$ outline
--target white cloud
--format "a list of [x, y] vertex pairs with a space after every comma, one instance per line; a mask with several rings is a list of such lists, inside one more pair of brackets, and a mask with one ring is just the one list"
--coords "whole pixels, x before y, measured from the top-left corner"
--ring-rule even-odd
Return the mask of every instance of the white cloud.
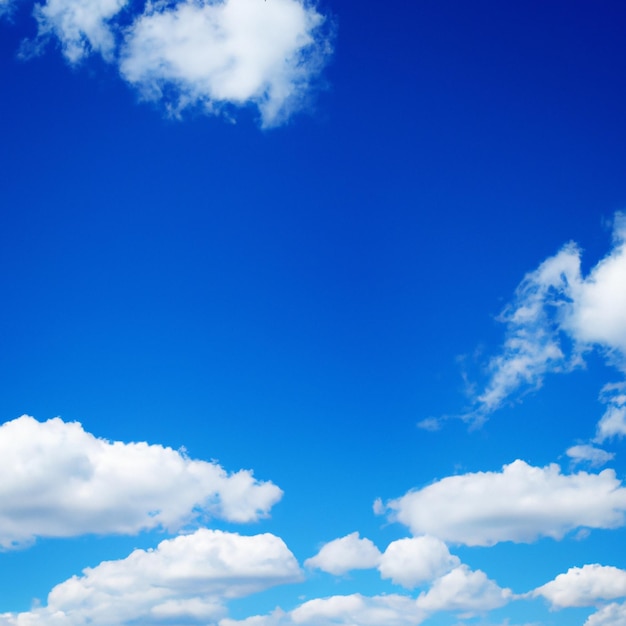
[[575, 567], [569, 569], [566, 573], [558, 575], [554, 580], [534, 590], [533, 595], [546, 597], [554, 608], [592, 606], [603, 600], [612, 600], [626, 596], [626, 571], [614, 567], [595, 564], [588, 564], [581, 568]]
[[442, 577], [436, 580], [431, 588], [426, 592], [421, 593], [417, 600], [417, 606], [429, 612], [440, 611], [455, 611], [470, 614], [480, 613], [500, 607], [509, 602], [513, 595], [509, 589], [503, 589], [491, 580], [480, 570], [472, 571], [465, 565], [461, 565]]
[[[162, 102], [168, 112], [177, 117], [187, 108], [200, 109], [209, 114], [218, 113], [228, 108], [252, 105], [259, 109], [262, 127], [278, 126], [306, 105], [313, 85], [332, 52], [332, 30], [327, 19], [307, 0], [183, 0], [171, 3], [164, 0], [148, 0], [141, 14], [131, 16], [132, 3], [127, 0], [45, 0], [35, 6], [34, 14], [38, 24], [38, 37], [24, 45], [25, 56], [39, 52], [43, 44], [53, 36], [59, 41], [64, 55], [71, 64], [76, 64], [92, 53], [98, 53], [107, 61], [118, 65], [123, 78], [138, 89], [144, 99]], [[0, 0], [0, 15], [9, 5], [10, 0]], [[126, 12], [125, 21], [132, 19], [131, 25], [123, 26], [120, 20]]]
[[570, 242], [559, 253], [543, 262], [536, 270], [527, 274], [516, 290], [513, 302], [504, 309], [499, 319], [506, 324], [506, 336], [502, 352], [491, 359], [488, 366], [490, 377], [483, 391], [474, 397], [475, 406], [464, 418], [480, 421], [499, 408], [517, 392], [540, 387], [546, 373], [568, 371], [582, 364], [584, 351], [596, 346], [602, 349], [611, 363], [626, 371], [626, 213], [617, 213], [614, 220], [613, 249], [591, 271], [587, 277], [581, 275], [581, 253], [579, 248]]
[[334, 575], [341, 575], [351, 570], [358, 569], [368, 569], [378, 566], [381, 554], [377, 547], [368, 538], [360, 538], [358, 531], [343, 537], [329, 542], [322, 547], [317, 555], [305, 561], [305, 567], [316, 568]]
[[37, 537], [66, 537], [89, 533], [112, 533], [133, 534], [143, 530], [158, 528], [174, 530], [209, 515], [235, 522], [251, 522], [263, 517], [282, 496], [282, 491], [273, 483], [257, 481], [248, 469], [229, 474], [217, 463], [193, 460], [170, 448], [144, 443], [109, 442], [85, 432], [79, 423], [67, 423], [58, 418], [41, 423], [27, 416], [0, 425], [0, 546], [6, 548], [30, 542]]
[[607, 407], [597, 426], [596, 441], [601, 442], [614, 437], [621, 437], [626, 435], [626, 383], [613, 383], [605, 385], [600, 394], [600, 399]]
[[243, 620], [222, 619], [218, 626], [289, 626], [299, 624], [317, 626], [416, 626], [426, 618], [425, 612], [418, 608], [414, 600], [405, 596], [395, 595], [386, 595], [367, 597], [360, 594], [344, 596], [335, 596], [328, 598], [311, 600], [301, 605], [288, 614], [279, 609], [267, 616], [256, 616]]
[[226, 0], [220, 2], [186, 0], [173, 6], [163, 3], [152, 3], [127, 31], [122, 51], [120, 68], [124, 79], [139, 88], [145, 99], [165, 100], [175, 113], [189, 106], [201, 105], [208, 112], [216, 112], [225, 104], [240, 106], [251, 103], [259, 108], [263, 126], [269, 127], [280, 123], [303, 104], [311, 82], [325, 62], [331, 50], [329, 40], [321, 31], [324, 19], [313, 6], [300, 0], [273, 0], [269, 2], [254, 0]]
[[155, 550], [136, 550], [124, 560], [102, 562], [98, 567], [84, 569], [82, 576], [75, 576], [55, 587], [49, 594], [47, 605], [25, 613], [0, 615], [0, 626], [30, 626], [36, 624], [67, 626], [126, 624], [202, 624], [213, 623], [225, 614], [224, 601], [248, 595], [279, 584], [301, 581], [301, 573], [297, 562], [282, 540], [271, 534], [248, 536], [204, 529], [161, 542]]
[[566, 453], [575, 463], [588, 462], [591, 466], [596, 467], [602, 466], [614, 458], [614, 453], [610, 453], [604, 450], [588, 444], [576, 445], [567, 449]]
[[584, 626], [626, 626], [626, 604], [611, 603], [590, 616], [585, 622]]
[[57, 37], [61, 44], [64, 55], [70, 63], [76, 64], [92, 52], [99, 52], [107, 61], [113, 61], [116, 45], [114, 29], [110, 21], [128, 4], [128, 0], [46, 0], [46, 2], [35, 7], [35, 16], [38, 22], [40, 39], [53, 35]]
[[451, 555], [443, 542], [431, 536], [420, 536], [422, 537], [409, 538], [398, 540], [391, 543], [384, 552], [380, 561], [379, 570], [383, 579], [391, 579], [393, 583], [398, 584], [410, 589], [439, 577], [460, 564], [458, 557]]
[[558, 539], [574, 528], [614, 528], [623, 525], [626, 508], [626, 490], [610, 468], [596, 474], [584, 472], [563, 475], [556, 463], [543, 468], [533, 467], [520, 460], [503, 467], [502, 472], [479, 472], [447, 477], [419, 490], [411, 491], [402, 497], [388, 502], [386, 506], [392, 520], [406, 524], [415, 535], [430, 534], [447, 542], [486, 546], [502, 541], [529, 542], [545, 536]]
[[614, 247], [610, 254], [598, 263], [592, 270], [587, 278], [575, 280], [570, 285], [572, 304], [567, 310], [563, 325], [565, 329], [569, 330], [578, 341], [588, 344], [600, 344], [610, 351], [621, 353], [616, 356], [621, 365], [625, 365], [624, 360], [626, 353], [626, 213], [617, 213], [615, 217], [613, 236]]

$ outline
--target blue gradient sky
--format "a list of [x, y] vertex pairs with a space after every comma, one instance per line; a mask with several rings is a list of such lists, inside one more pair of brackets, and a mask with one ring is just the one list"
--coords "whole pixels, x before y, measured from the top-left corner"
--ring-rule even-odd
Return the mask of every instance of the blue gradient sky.
[[[41, 54], [24, 60], [17, 53], [38, 34], [31, 3], [21, 0], [0, 19], [0, 382], [0, 421], [8, 422], [26, 414], [42, 422], [56, 416], [106, 440], [185, 448], [191, 459], [219, 462], [228, 472], [246, 468], [285, 491], [266, 519], [246, 525], [213, 518], [203, 525], [245, 535], [269, 532], [281, 538], [303, 568], [303, 580], [231, 601], [226, 614], [233, 620], [270, 614], [277, 605], [288, 613], [307, 600], [352, 594], [420, 596], [433, 582], [407, 589], [381, 577], [374, 567], [336, 576], [303, 564], [326, 543], [357, 531], [383, 551], [391, 542], [413, 535], [405, 525], [372, 512], [375, 498], [387, 502], [451, 476], [496, 471], [518, 459], [538, 469], [556, 462], [564, 474], [601, 472], [605, 467], [574, 463], [565, 450], [591, 441], [606, 407], [597, 399], [604, 384], [624, 381], [623, 325], [608, 343], [582, 341], [585, 366], [564, 374], [558, 364], [511, 388], [480, 426], [467, 416], [492, 377], [487, 364], [503, 352], [509, 326], [497, 317], [512, 302], [521, 280], [572, 240], [581, 247], [583, 277], [620, 245], [612, 237], [626, 204], [626, 59], [624, 37], [626, 10], [620, 2], [322, 2], [316, 10], [326, 18], [332, 50], [300, 109], [275, 128], [261, 128], [253, 100], [215, 115], [193, 109], [171, 118], [160, 101], [145, 103], [112, 63], [93, 51], [73, 65], [63, 56], [58, 35], [40, 41]], [[452, 555], [515, 594], [526, 594], [572, 568], [594, 563], [626, 569], [624, 519], [583, 533], [578, 523], [563, 538], [511, 539], [483, 548], [445, 540]], [[57, 584], [106, 560], [125, 559], [134, 547], [150, 549], [179, 531], [156, 529], [124, 536], [113, 533], [38, 538], [32, 544], [0, 553], [0, 624], [9, 626]], [[626, 595], [552, 611], [546, 598], [516, 600], [492, 609], [432, 611], [424, 624], [545, 625], [585, 624], [590, 615]], [[622, 481], [624, 428], [597, 445], [615, 456], [607, 464]], [[387, 625], [370, 617], [317, 617], [315, 624]], [[145, 9], [137, 4], [121, 18], [127, 25]], [[619, 293], [613, 302], [615, 319], [626, 319]], [[560, 327], [564, 347], [581, 337]], [[439, 421], [435, 432], [417, 426], [428, 417]], [[619, 626], [616, 620], [588, 622], [589, 626]]]

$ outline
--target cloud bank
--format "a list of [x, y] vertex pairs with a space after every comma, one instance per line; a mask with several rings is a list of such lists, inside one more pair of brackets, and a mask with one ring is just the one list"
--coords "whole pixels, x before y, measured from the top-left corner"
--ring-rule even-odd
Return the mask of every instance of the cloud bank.
[[100, 626], [135, 624], [201, 624], [214, 623], [225, 614], [224, 602], [229, 599], [241, 597], [281, 584], [301, 581], [301, 572], [296, 560], [281, 539], [271, 534], [249, 536], [202, 529], [192, 534], [162, 541], [155, 550], [136, 550], [124, 560], [104, 562], [94, 568], [86, 568], [81, 576], [75, 576], [57, 586], [50, 592], [46, 606], [25, 613], [0, 615], [0, 626], [29, 626], [33, 624], [50, 624], [56, 626], [77, 626], [85, 624]]
[[267, 515], [272, 506], [282, 498], [282, 492], [274, 483], [258, 481], [248, 469], [228, 474], [218, 463], [193, 460], [170, 448], [144, 443], [109, 442], [84, 431], [80, 423], [67, 423], [57, 418], [42, 423], [27, 415], [0, 425], [0, 535], [0, 547], [9, 548], [27, 544], [39, 537], [70, 537], [88, 533], [109, 534], [132, 534], [155, 528], [174, 530], [212, 516], [234, 522], [252, 522]]
[[[295, 112], [306, 106], [315, 83], [332, 52], [332, 35], [328, 20], [310, 2], [303, 0], [184, 0], [177, 2], [149, 1], [140, 15], [131, 15], [132, 5], [126, 0], [46, 0], [35, 6], [34, 15], [38, 24], [38, 36], [32, 47], [38, 51], [46, 41], [57, 40], [68, 63], [76, 65], [95, 52], [118, 66], [122, 78], [139, 90], [141, 98], [161, 103], [170, 114], [178, 116], [188, 107], [212, 114], [250, 105], [258, 108], [262, 127], [282, 125]], [[0, 10], [8, 0], [0, 0]]]
[[480, 472], [448, 477], [387, 503], [385, 508], [391, 520], [403, 523], [416, 535], [429, 534], [447, 542], [476, 546], [490, 546], [502, 541], [531, 542], [541, 537], [561, 538], [568, 532], [577, 528], [615, 528], [625, 524], [626, 491], [612, 469], [607, 469], [597, 474], [581, 472], [564, 476], [556, 463], [543, 468], [531, 466], [520, 460], [503, 467], [502, 472]]

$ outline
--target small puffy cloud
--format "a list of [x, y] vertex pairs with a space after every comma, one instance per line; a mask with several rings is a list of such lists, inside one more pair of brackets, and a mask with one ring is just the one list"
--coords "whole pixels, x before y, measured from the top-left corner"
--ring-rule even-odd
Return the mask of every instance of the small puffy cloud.
[[52, 624], [56, 626], [81, 626], [85, 624], [100, 626], [135, 624], [211, 624], [225, 615], [225, 600], [245, 596], [279, 584], [301, 581], [301, 572], [296, 560], [282, 540], [271, 534], [249, 536], [203, 529], [194, 533], [163, 541], [153, 550], [136, 550], [124, 560], [104, 562], [56, 586], [49, 594], [47, 605], [25, 613], [0, 615], [0, 626], [30, 626], [36, 624]]
[[614, 437], [623, 437], [626, 433], [626, 383], [614, 383], [605, 385], [600, 394], [600, 399], [607, 407], [597, 426], [596, 441], [601, 443]]
[[575, 567], [569, 569], [566, 573], [558, 575], [554, 580], [534, 590], [533, 595], [546, 598], [554, 608], [592, 606], [603, 600], [612, 600], [626, 596], [626, 571], [614, 567], [595, 564], [588, 564], [581, 568]]
[[280, 124], [295, 110], [302, 106], [311, 83], [326, 61], [331, 51], [330, 41], [321, 29], [325, 19], [312, 5], [300, 0], [273, 0], [269, 2], [254, 0], [224, 0], [220, 2], [187, 0], [174, 5], [159, 2], [151, 3], [126, 32], [121, 54], [120, 70], [124, 78], [139, 89], [145, 99], [163, 100], [175, 114], [190, 106], [200, 106], [208, 112], [217, 112], [225, 105], [242, 106], [251, 103], [257, 106], [261, 114], [262, 125], [266, 127]]
[[278, 610], [267, 616], [256, 616], [242, 620], [222, 619], [218, 626], [292, 626], [296, 625], [325, 626], [409, 626], [418, 626], [426, 617], [425, 612], [417, 607], [415, 600], [402, 595], [386, 595], [367, 597], [359, 594], [344, 596], [334, 596], [329, 598], [309, 600], [289, 613]]
[[547, 259], [535, 270], [527, 274], [516, 290], [514, 300], [501, 313], [499, 320], [506, 324], [506, 336], [502, 351], [488, 363], [489, 379], [483, 391], [474, 396], [474, 408], [463, 417], [478, 422], [499, 408], [518, 392], [540, 387], [546, 374], [553, 372], [567, 372], [583, 364], [583, 353], [594, 346], [602, 349], [612, 363], [626, 373], [626, 257], [626, 213], [617, 213], [614, 221], [613, 246], [609, 254], [596, 265], [585, 278], [581, 272], [581, 250], [571, 242], [554, 256]]
[[585, 622], [583, 626], [626, 626], [626, 604], [611, 603], [590, 616]]
[[351, 570], [358, 569], [367, 569], [376, 567], [380, 559], [380, 552], [370, 539], [360, 537], [358, 531], [330, 542], [322, 547], [317, 555], [305, 561], [305, 567], [316, 568], [334, 575], [341, 575]]
[[488, 546], [503, 541], [530, 542], [542, 537], [562, 538], [568, 531], [578, 528], [615, 528], [624, 524], [626, 507], [626, 491], [612, 469], [607, 469], [597, 474], [582, 472], [564, 475], [555, 463], [543, 468], [531, 466], [520, 460], [503, 467], [502, 472], [479, 472], [447, 477], [419, 490], [410, 491], [405, 495], [386, 504], [391, 520], [403, 523], [416, 535], [429, 534], [448, 542], [477, 546]]
[[127, 6], [129, 0], [46, 0], [46, 2], [35, 6], [35, 15], [39, 28], [38, 38], [44, 39], [52, 35], [59, 39], [65, 58], [74, 65], [92, 52], [100, 53], [106, 60], [113, 61], [115, 52], [116, 42], [111, 20]]
[[430, 581], [446, 573], [460, 564], [458, 557], [451, 555], [446, 545], [437, 538], [429, 536], [402, 539], [392, 542], [387, 548], [380, 559], [379, 570], [382, 577], [409, 589]]
[[272, 506], [282, 497], [282, 492], [274, 483], [257, 481], [250, 470], [243, 470], [229, 474], [218, 463], [193, 460], [170, 448], [144, 443], [111, 442], [86, 433], [79, 423], [67, 423], [57, 418], [42, 423], [27, 415], [0, 425], [0, 547], [8, 548], [31, 542], [37, 537], [70, 537], [88, 533], [111, 534], [132, 534], [145, 530], [159, 528], [174, 530], [208, 516], [215, 516], [233, 522], [251, 522], [267, 515]]
[[440, 611], [455, 611], [470, 614], [482, 613], [505, 605], [512, 599], [513, 595], [510, 590], [501, 588], [494, 582], [488, 579], [484, 572], [471, 570], [465, 565], [461, 565], [442, 577], [436, 580], [431, 588], [426, 592], [421, 593], [417, 600], [417, 606], [429, 612]]
[[605, 464], [614, 458], [614, 453], [610, 453], [604, 450], [588, 444], [576, 445], [567, 449], [566, 453], [572, 460], [575, 463], [587, 462], [594, 467], [599, 467]]

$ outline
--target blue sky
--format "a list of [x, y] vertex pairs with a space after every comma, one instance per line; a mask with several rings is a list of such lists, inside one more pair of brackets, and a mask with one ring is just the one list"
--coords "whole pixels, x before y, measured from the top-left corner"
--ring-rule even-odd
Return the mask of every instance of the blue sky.
[[626, 620], [626, 494], [623, 440], [626, 430], [626, 59], [623, 36], [626, 10], [619, 2], [305, 2], [294, 0], [133, 2], [121, 0], [0, 0], [0, 294], [0, 626], [166, 625], [171, 626], [625, 626]]

